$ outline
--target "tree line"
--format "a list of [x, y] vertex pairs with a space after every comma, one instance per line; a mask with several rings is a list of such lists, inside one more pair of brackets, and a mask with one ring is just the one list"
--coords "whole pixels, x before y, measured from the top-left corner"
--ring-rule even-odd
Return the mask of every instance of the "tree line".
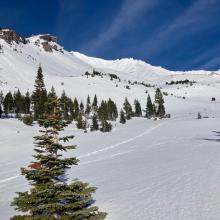
[[[89, 130], [94, 131], [99, 130], [103, 132], [111, 131], [112, 127], [112, 122], [119, 120], [120, 123], [124, 124], [133, 117], [141, 117], [152, 118], [157, 117], [162, 118], [166, 116], [166, 111], [165, 111], [163, 94], [159, 88], [156, 88], [154, 103], [148, 93], [146, 106], [143, 110], [139, 101], [136, 98], [132, 106], [126, 97], [122, 107], [119, 112], [115, 102], [110, 98], [107, 100], [101, 100], [99, 105], [96, 94], [91, 101], [89, 94], [85, 104], [76, 98], [74, 100], [67, 96], [64, 90], [60, 98], [62, 105], [62, 115], [63, 119], [69, 122], [75, 121], [78, 129]], [[19, 88], [13, 95], [10, 91], [4, 96], [2, 92], [0, 94], [0, 116], [8, 117], [11, 115], [20, 118], [23, 114], [33, 119], [27, 120], [27, 124], [32, 121], [42, 119], [52, 112], [53, 106], [50, 101], [58, 97], [53, 86], [48, 93], [45, 86], [43, 72], [41, 66], [39, 66], [34, 86], [35, 89], [31, 95], [27, 91], [25, 95], [21, 94]], [[24, 115], [23, 119], [27, 118]]]

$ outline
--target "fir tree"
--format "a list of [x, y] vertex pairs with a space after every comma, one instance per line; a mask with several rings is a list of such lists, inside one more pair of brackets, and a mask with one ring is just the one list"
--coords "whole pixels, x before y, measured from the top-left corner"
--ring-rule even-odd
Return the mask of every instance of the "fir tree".
[[78, 101], [75, 97], [73, 104], [73, 107], [71, 111], [71, 116], [72, 114], [73, 119], [77, 119], [77, 118], [79, 114], [79, 106]]
[[84, 106], [82, 101], [81, 100], [80, 107], [80, 111], [83, 115], [84, 111]]
[[45, 110], [46, 114], [50, 114], [53, 113], [55, 106], [56, 103], [52, 101], [58, 98], [57, 97], [54, 87], [52, 85], [50, 92], [48, 94], [47, 98], [47, 102], [45, 104]]
[[98, 118], [102, 121], [103, 120], [107, 120], [108, 119], [107, 104], [104, 100], [102, 100], [100, 105], [98, 109]]
[[0, 93], [0, 105], [2, 105], [4, 100], [4, 95], [2, 91]]
[[14, 108], [17, 118], [19, 115], [20, 112], [21, 114], [22, 108], [23, 107], [22, 104], [23, 104], [22, 101], [22, 96], [19, 89], [18, 89], [16, 93], [14, 93]]
[[5, 115], [8, 116], [8, 113], [12, 113], [13, 112], [14, 104], [14, 100], [11, 92], [8, 92], [5, 96], [3, 103], [3, 107]]
[[69, 120], [70, 119], [69, 115], [70, 111], [70, 107], [72, 100], [66, 96], [65, 91], [63, 91], [61, 97], [62, 106], [63, 110], [63, 117], [65, 120]]
[[96, 112], [98, 108], [98, 102], [96, 94], [95, 95], [93, 100], [92, 107], [93, 111], [95, 111]]
[[92, 131], [94, 131], [99, 130], [99, 126], [97, 118], [98, 117], [94, 114], [92, 118], [91, 132]]
[[156, 112], [156, 116], [161, 118], [165, 116], [166, 112], [165, 113], [164, 101], [163, 96], [159, 88], [156, 89], [155, 98], [155, 104]]
[[101, 122], [101, 126], [100, 131], [103, 132], [110, 132], [112, 129], [112, 124], [110, 123], [106, 120], [102, 120]]
[[135, 110], [134, 115], [137, 117], [141, 117], [142, 115], [142, 111], [140, 103], [137, 99], [134, 101]]
[[76, 123], [77, 128], [80, 129], [86, 129], [86, 124], [85, 119], [84, 121], [82, 115], [81, 111], [78, 115]]
[[201, 112], [198, 112], [197, 117], [197, 119], [201, 119], [202, 117], [200, 113]]
[[30, 112], [31, 100], [29, 92], [27, 91], [24, 98], [24, 112], [25, 114], [29, 114]]
[[67, 126], [66, 122], [62, 120], [62, 110], [60, 100], [54, 99], [51, 104], [55, 107], [53, 113], [47, 114], [45, 118], [41, 120], [41, 124], [44, 130], [40, 130], [41, 135], [34, 137], [35, 141], [35, 156], [34, 154], [35, 161], [30, 164], [27, 168], [22, 168], [21, 172], [30, 183], [31, 187], [30, 191], [22, 192], [18, 192], [11, 206], [15, 206], [16, 210], [27, 213], [26, 215], [20, 216], [15, 216], [11, 218], [12, 220], [25, 219], [25, 220], [34, 219], [38, 220], [45, 219], [62, 219], [71, 220], [88, 219], [101, 220], [105, 218], [106, 213], [99, 212], [98, 207], [92, 205], [93, 202], [92, 195], [95, 192], [96, 188], [90, 186], [86, 183], [79, 181], [75, 181], [71, 183], [67, 182], [66, 170], [72, 166], [78, 164], [78, 160], [74, 157], [69, 158], [63, 157], [62, 152], [75, 148], [75, 146], [64, 144], [74, 137], [72, 136], [60, 136], [60, 132]]
[[45, 104], [47, 100], [47, 92], [45, 87], [43, 75], [41, 66], [39, 66], [37, 73], [36, 79], [35, 82], [35, 89], [32, 95], [32, 99], [34, 114], [35, 119], [37, 119], [41, 118], [45, 111]]
[[154, 116], [155, 114], [155, 108], [153, 104], [152, 103], [150, 95], [148, 95], [146, 109], [146, 115], [145, 116], [146, 118], [150, 118]]
[[108, 117], [107, 119], [113, 121], [115, 121], [116, 120], [118, 116], [118, 112], [116, 104], [109, 98], [109, 99], [107, 103], [107, 110], [106, 108]]
[[104, 101], [102, 101], [100, 106], [99, 107], [98, 112], [98, 116], [101, 122], [101, 126], [100, 131], [104, 132], [108, 132], [111, 131], [112, 127], [111, 123], [110, 123], [106, 120], [108, 120], [108, 110], [107, 103]]
[[123, 105], [124, 111], [125, 111], [126, 119], [129, 120], [132, 118], [133, 114], [133, 112], [132, 107], [128, 101], [127, 97], [126, 99], [125, 97], [125, 101]]
[[123, 110], [121, 110], [120, 113], [120, 123], [125, 124], [126, 122], [125, 114]]
[[89, 95], [88, 94], [87, 100], [86, 107], [85, 111], [86, 117], [89, 117], [91, 110], [91, 104]]
[[0, 103], [0, 118], [2, 118], [2, 112], [3, 114], [2, 108]]

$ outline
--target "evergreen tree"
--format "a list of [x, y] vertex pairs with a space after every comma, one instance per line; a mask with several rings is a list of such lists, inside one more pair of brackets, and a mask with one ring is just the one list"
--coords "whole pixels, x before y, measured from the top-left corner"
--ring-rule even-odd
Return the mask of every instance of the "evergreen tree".
[[127, 97], [126, 99], [125, 97], [125, 101], [123, 105], [123, 106], [125, 113], [127, 121], [128, 120], [130, 120], [133, 115], [133, 112], [132, 107], [128, 101]]
[[156, 89], [155, 97], [155, 101], [156, 115], [157, 117], [161, 117], [161, 118], [165, 116], [166, 112], [165, 113], [164, 101], [163, 96], [159, 88]]
[[106, 102], [104, 101], [102, 101], [100, 106], [99, 107], [98, 112], [98, 116], [101, 122], [101, 126], [100, 131], [104, 132], [108, 132], [112, 130], [112, 126], [111, 123], [110, 123], [106, 120], [108, 120], [108, 107]]
[[121, 110], [120, 113], [120, 123], [125, 124], [126, 122], [125, 114], [123, 110]]
[[66, 96], [65, 91], [63, 91], [61, 97], [62, 106], [63, 110], [63, 118], [66, 120], [70, 119], [69, 118], [69, 98]]
[[118, 116], [118, 112], [116, 104], [109, 98], [108, 102], [107, 103], [107, 110], [106, 108], [108, 116], [108, 120], [114, 121], [116, 120]]
[[14, 104], [14, 100], [11, 92], [8, 92], [5, 96], [5, 97], [3, 101], [3, 107], [5, 115], [8, 116], [8, 113], [12, 113], [13, 112]]
[[98, 109], [98, 117], [100, 121], [104, 120], [108, 120], [108, 116], [107, 103], [103, 100], [102, 100], [100, 105]]
[[45, 87], [43, 75], [41, 66], [39, 66], [37, 73], [37, 74], [34, 87], [35, 87], [35, 89], [32, 95], [32, 99], [34, 114], [34, 118], [37, 119], [41, 118], [45, 111], [45, 104], [47, 100], [47, 92]]
[[4, 95], [2, 91], [0, 93], [0, 105], [2, 105], [4, 100]]
[[53, 113], [55, 106], [56, 103], [52, 101], [58, 98], [57, 97], [54, 87], [52, 85], [50, 92], [48, 94], [47, 98], [47, 102], [45, 104], [45, 112], [46, 114], [50, 114]]
[[197, 117], [197, 119], [201, 119], [202, 117], [200, 113], [201, 112], [198, 112]]
[[85, 112], [87, 119], [89, 117], [91, 110], [91, 104], [89, 95], [88, 94], [87, 100]]
[[148, 118], [150, 118], [154, 116], [155, 114], [155, 107], [152, 103], [150, 95], [148, 95], [146, 109], [146, 113], [145, 117]]
[[25, 114], [29, 114], [30, 112], [31, 100], [29, 92], [27, 91], [24, 98], [24, 112]]
[[52, 85], [50, 92], [48, 94], [48, 98], [53, 99], [57, 98], [56, 91], [55, 93], [55, 89]]
[[0, 103], [0, 118], [2, 118], [2, 112], [3, 114], [2, 108]]
[[93, 111], [95, 111], [96, 112], [98, 108], [98, 102], [96, 94], [95, 95], [93, 100], [92, 107]]
[[16, 93], [14, 93], [14, 108], [16, 115], [17, 118], [19, 115], [20, 112], [21, 114], [23, 105], [22, 98], [22, 96], [19, 89], [18, 89]]
[[86, 124], [85, 119], [84, 121], [82, 115], [81, 111], [78, 115], [76, 123], [77, 128], [80, 129], [86, 129]]
[[98, 207], [92, 206], [93, 202], [92, 195], [95, 192], [96, 188], [90, 186], [86, 183], [79, 181], [75, 181], [69, 184], [66, 174], [66, 170], [70, 168], [70, 166], [78, 164], [78, 160], [74, 157], [69, 158], [63, 157], [62, 152], [76, 147], [74, 146], [64, 144], [74, 137], [72, 136], [60, 136], [60, 132], [67, 126], [66, 122], [62, 120], [62, 110], [60, 100], [54, 99], [51, 104], [55, 107], [53, 113], [48, 114], [46, 118], [42, 119], [40, 123], [44, 129], [39, 131], [43, 134], [35, 137], [35, 154], [34, 156], [35, 160], [26, 168], [22, 168], [21, 172], [30, 183], [31, 187], [30, 191], [23, 192], [19, 192], [12, 203], [12, 206], [15, 206], [16, 210], [27, 213], [26, 215], [20, 216], [15, 216], [10, 219], [14, 220], [23, 219], [27, 220], [32, 219], [38, 220], [45, 219], [60, 219], [71, 220], [88, 219], [101, 220], [105, 218], [106, 213], [99, 212]]
[[91, 132], [92, 131], [94, 131], [99, 130], [99, 126], [97, 118], [98, 117], [94, 114], [92, 118]]
[[142, 115], [142, 111], [140, 103], [137, 99], [134, 101], [135, 110], [134, 115], [137, 117], [141, 117]]
[[80, 107], [80, 111], [83, 115], [84, 111], [84, 106], [81, 100]]
[[110, 123], [106, 120], [102, 120], [101, 122], [101, 126], [100, 131], [105, 132], [110, 132], [112, 129], [112, 124]]
[[71, 116], [72, 114], [73, 119], [77, 119], [77, 118], [79, 114], [79, 110], [80, 112], [79, 107], [78, 101], [75, 97], [73, 104], [73, 107], [71, 111]]
[[2, 107], [4, 99], [4, 96], [2, 90], [0, 93], [0, 119], [2, 117], [2, 113], [3, 113]]

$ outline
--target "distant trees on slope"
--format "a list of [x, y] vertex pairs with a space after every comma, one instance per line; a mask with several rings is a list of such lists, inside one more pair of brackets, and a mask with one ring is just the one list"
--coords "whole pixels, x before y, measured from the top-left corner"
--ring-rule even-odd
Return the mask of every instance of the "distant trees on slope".
[[[119, 115], [117, 104], [110, 98], [107, 100], [101, 100], [100, 105], [96, 94], [93, 99], [88, 95], [85, 104], [76, 98], [72, 99], [66, 95], [65, 90], [61, 95], [60, 100], [62, 104], [62, 119], [66, 120], [69, 124], [74, 120], [78, 129], [95, 131], [99, 130], [103, 132], [108, 132], [112, 130], [112, 122], [117, 121], [120, 115], [119, 122], [123, 124], [125, 123], [133, 117], [145, 117], [149, 119], [155, 117], [162, 118], [166, 116], [166, 111], [165, 111], [163, 95], [160, 89], [157, 87], [155, 94], [155, 99], [153, 103], [149, 94], [147, 100], [146, 108], [143, 110], [138, 99], [134, 99], [134, 108], [130, 103], [126, 97]], [[45, 86], [43, 72], [41, 66], [38, 67], [34, 88], [35, 88], [31, 96], [28, 91], [24, 96], [19, 89], [13, 94], [10, 91], [6, 94], [0, 93], [0, 117], [8, 117], [12, 116], [19, 118], [23, 118], [24, 123], [30, 125], [35, 120], [39, 120], [44, 119], [47, 114], [50, 114], [54, 107], [51, 101], [58, 97], [53, 86], [48, 93]], [[116, 75], [112, 74], [109, 76], [113, 79], [117, 79]], [[93, 71], [93, 75], [100, 75], [100, 72]]]

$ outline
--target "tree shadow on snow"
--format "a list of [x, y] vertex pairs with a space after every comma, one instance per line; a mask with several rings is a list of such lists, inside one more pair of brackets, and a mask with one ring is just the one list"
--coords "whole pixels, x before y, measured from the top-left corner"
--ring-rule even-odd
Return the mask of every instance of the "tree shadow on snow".
[[220, 137], [220, 131], [213, 131], [211, 132], [215, 134], [214, 135], [216, 138], [203, 138], [203, 140], [212, 141], [216, 142], [220, 142], [220, 138], [218, 138], [216, 137]]

